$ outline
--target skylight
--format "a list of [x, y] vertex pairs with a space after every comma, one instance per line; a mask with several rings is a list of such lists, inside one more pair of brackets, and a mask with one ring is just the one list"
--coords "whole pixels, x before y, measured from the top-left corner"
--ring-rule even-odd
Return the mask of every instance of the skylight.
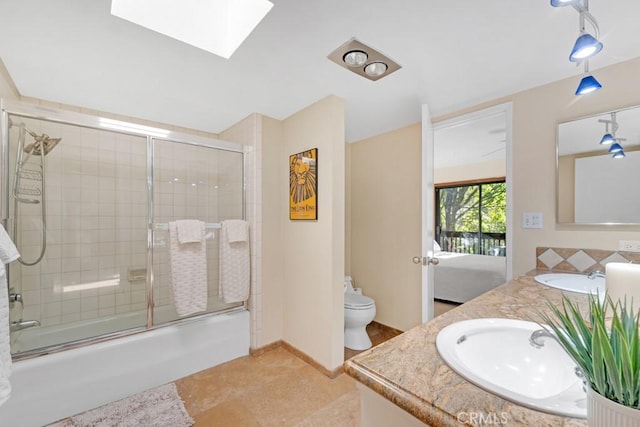
[[273, 6], [272, 2], [265, 0], [183, 0], [179, 1], [171, 0], [112, 0], [111, 7], [111, 14], [136, 24], [228, 59], [255, 28]]

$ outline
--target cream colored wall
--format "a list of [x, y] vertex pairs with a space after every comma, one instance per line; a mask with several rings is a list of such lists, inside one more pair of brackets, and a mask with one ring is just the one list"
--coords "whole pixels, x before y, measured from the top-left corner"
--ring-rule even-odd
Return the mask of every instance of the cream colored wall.
[[506, 176], [506, 160], [494, 160], [492, 161], [483, 162], [461, 166], [444, 168], [436, 168], [434, 171], [434, 181], [436, 184], [441, 183], [447, 183], [464, 181], [487, 178], [497, 178]]
[[[344, 295], [343, 291], [345, 224], [345, 160], [344, 103], [340, 98], [329, 96], [285, 119], [283, 125], [284, 155], [280, 163], [281, 180], [288, 183], [288, 156], [313, 148], [318, 148], [318, 221], [292, 221], [288, 219], [288, 211], [284, 209], [282, 217], [284, 297], [283, 306], [283, 339], [311, 357], [327, 369], [334, 370], [343, 363]], [[285, 206], [288, 202], [288, 185], [283, 185], [279, 197], [272, 202]]]
[[412, 263], [412, 257], [421, 254], [421, 126], [416, 124], [358, 142], [349, 144], [350, 157], [351, 217], [350, 229], [351, 241], [351, 264], [349, 272], [354, 278], [356, 285], [363, 288], [363, 292], [376, 300], [377, 313], [375, 320], [383, 324], [405, 331], [421, 322], [421, 268]]
[[287, 181], [283, 180], [282, 169], [287, 167], [283, 163], [287, 157], [284, 150], [283, 133], [283, 122], [262, 115], [262, 165], [261, 169], [262, 181], [262, 242], [262, 314], [262, 337], [259, 347], [283, 339], [283, 303], [284, 295], [283, 270], [284, 258], [287, 254], [283, 247], [282, 218], [286, 216], [286, 200], [281, 199], [282, 188], [288, 188]]

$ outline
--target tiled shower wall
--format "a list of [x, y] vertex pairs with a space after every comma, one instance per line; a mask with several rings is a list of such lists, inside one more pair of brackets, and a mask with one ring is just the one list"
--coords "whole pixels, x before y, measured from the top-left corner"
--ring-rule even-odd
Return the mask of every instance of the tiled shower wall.
[[[46, 193], [47, 245], [45, 257], [38, 265], [28, 267], [13, 263], [13, 270], [21, 279], [24, 308], [22, 314], [17, 306], [12, 311], [12, 318], [36, 319], [46, 326], [94, 318], [143, 309], [146, 305], [144, 282], [128, 282], [128, 269], [146, 265], [146, 139], [117, 133], [13, 117], [14, 124], [20, 121], [37, 134], [44, 133], [63, 140], [46, 156]], [[23, 258], [29, 261], [35, 260], [40, 252], [42, 231], [40, 205], [19, 203], [18, 246]], [[15, 167], [15, 150], [18, 133], [15, 125], [9, 132], [12, 150], [10, 155], [11, 173]], [[118, 279], [118, 286], [81, 290], [77, 286]], [[33, 156], [26, 163], [32, 168], [39, 163], [40, 157]], [[40, 187], [42, 183], [22, 179], [22, 185]], [[26, 135], [25, 144], [33, 142], [32, 136]]]
[[[27, 267], [12, 263], [11, 284], [23, 293], [24, 309], [17, 305], [11, 311], [12, 320], [40, 320], [43, 327], [131, 312], [146, 310], [146, 289], [144, 277], [147, 247], [147, 171], [146, 138], [73, 126], [13, 117], [14, 123], [23, 122], [37, 134], [46, 133], [52, 137], [62, 137], [62, 141], [46, 156], [47, 240], [46, 256], [38, 265]], [[242, 217], [242, 154], [164, 141], [156, 141], [154, 157], [154, 208], [156, 224], [179, 219], [198, 219], [209, 222]], [[20, 209], [18, 246], [26, 261], [36, 260], [41, 246], [40, 204], [21, 204]], [[154, 260], [155, 280], [154, 294], [156, 307], [172, 307], [165, 231], [157, 231], [155, 237]], [[210, 298], [209, 311], [225, 306], [217, 301], [218, 242], [217, 238], [207, 242]], [[12, 183], [15, 164], [15, 143], [18, 133], [15, 125], [10, 131], [11, 150], [10, 157]], [[117, 286], [81, 290], [78, 286], [105, 281], [117, 281]], [[39, 157], [33, 157], [28, 162], [32, 167]], [[29, 145], [33, 140], [28, 134], [24, 142]], [[41, 185], [23, 180], [23, 185]]]

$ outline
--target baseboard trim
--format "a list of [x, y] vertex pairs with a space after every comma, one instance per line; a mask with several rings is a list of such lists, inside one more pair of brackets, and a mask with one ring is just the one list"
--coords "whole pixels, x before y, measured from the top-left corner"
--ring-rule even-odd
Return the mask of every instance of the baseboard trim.
[[282, 347], [282, 340], [277, 341], [258, 348], [250, 348], [249, 351], [249, 355], [255, 357], [257, 357], [281, 347]]
[[278, 348], [282, 348], [291, 353], [305, 362], [324, 375], [332, 379], [337, 377], [343, 373], [343, 367], [341, 366], [332, 371], [326, 368], [310, 356], [283, 340], [280, 340], [255, 349], [251, 348], [249, 351], [250, 356], [257, 357], [274, 350]]

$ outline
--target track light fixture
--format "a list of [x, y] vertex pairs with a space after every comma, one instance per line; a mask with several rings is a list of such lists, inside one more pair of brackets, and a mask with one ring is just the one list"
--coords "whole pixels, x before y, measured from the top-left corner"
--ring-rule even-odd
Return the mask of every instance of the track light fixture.
[[[601, 145], [608, 145], [616, 142], [615, 135], [619, 127], [616, 118], [616, 112], [611, 112], [611, 120], [599, 119], [598, 122], [605, 123], [605, 133], [601, 139], [600, 142]], [[611, 132], [609, 129], [609, 125], [611, 125]]]
[[[592, 92], [601, 88], [602, 86], [592, 75], [588, 74], [588, 59], [600, 52], [603, 48], [603, 44], [598, 40], [599, 32], [599, 28], [596, 20], [589, 12], [589, 0], [550, 0], [551, 6], [556, 7], [572, 6], [579, 14], [579, 28], [580, 34], [576, 40], [569, 56], [569, 61], [578, 63], [585, 62], [585, 72], [586, 76], [582, 78], [580, 83], [575, 93], [577, 95], [582, 95]], [[586, 31], [586, 25], [587, 21], [591, 26], [595, 36]]]
[[[616, 119], [616, 112], [611, 112], [611, 120], [599, 119], [598, 122], [605, 123], [605, 133], [601, 139], [600, 142], [601, 145], [609, 145], [608, 153], [612, 154], [612, 158], [621, 158], [626, 157], [623, 147], [621, 144], [622, 142], [626, 141], [626, 138], [618, 138], [615, 136], [619, 126]], [[611, 131], [608, 129], [611, 124]]]
[[607, 145], [612, 144], [615, 140], [615, 139], [612, 134], [608, 133], [606, 133], [602, 138], [600, 142], [601, 145]]
[[590, 34], [586, 33], [579, 36], [575, 43], [570, 55], [569, 59], [573, 62], [579, 62], [584, 59], [593, 56], [602, 50], [603, 44]]
[[616, 159], [621, 158], [627, 157], [623, 150], [620, 150], [612, 155], [612, 158]]
[[576, 90], [575, 95], [584, 95], [595, 91], [601, 88], [602, 86], [592, 75], [588, 75], [583, 77], [579, 85]]
[[620, 151], [623, 151], [623, 147], [617, 142], [614, 142], [610, 147], [608, 151], [610, 153], [616, 153]]

